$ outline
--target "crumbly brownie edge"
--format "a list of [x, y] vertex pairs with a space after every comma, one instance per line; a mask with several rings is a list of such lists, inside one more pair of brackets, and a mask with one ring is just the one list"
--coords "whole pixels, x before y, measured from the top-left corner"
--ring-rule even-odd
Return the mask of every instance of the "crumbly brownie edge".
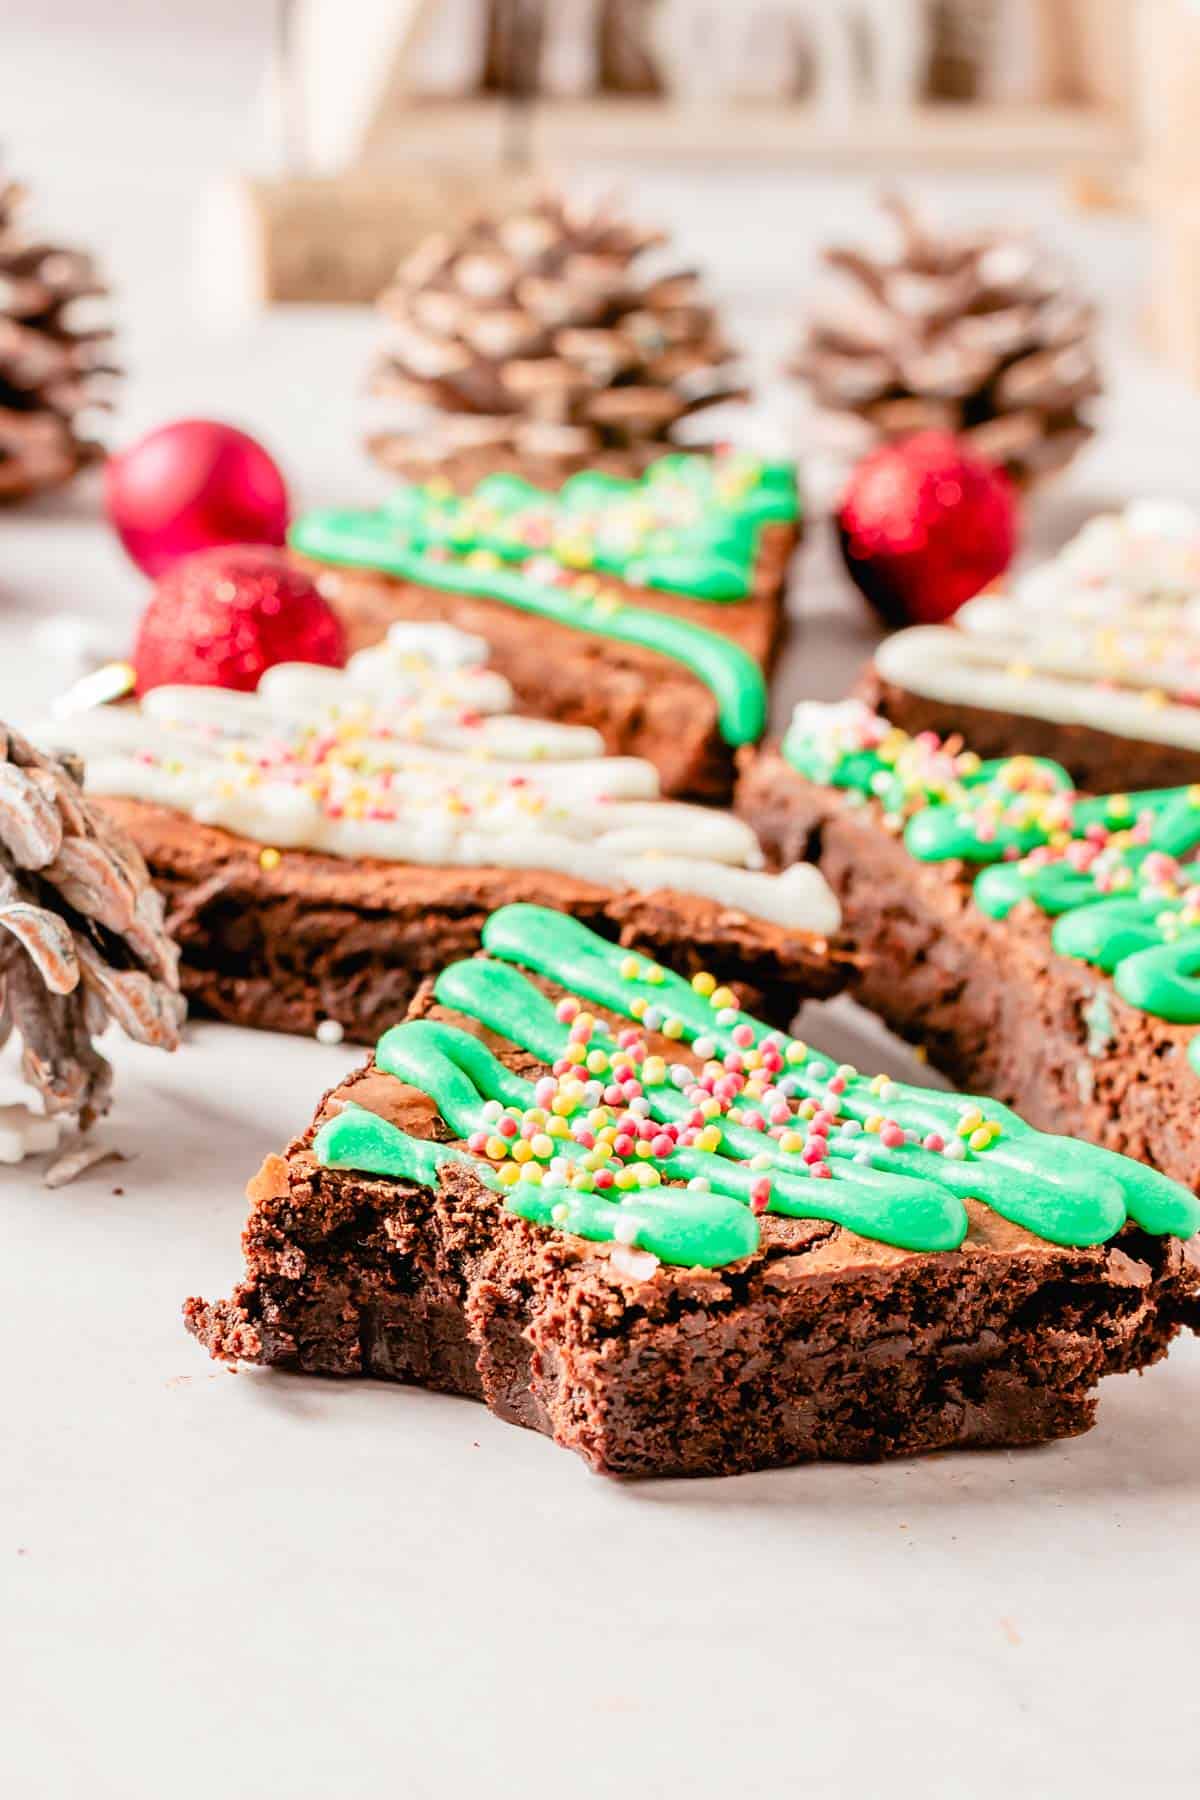
[[966, 705], [949, 706], [885, 681], [871, 665], [856, 684], [855, 695], [910, 735], [930, 730], [943, 738], [956, 732], [984, 758], [1020, 754], [1050, 758], [1063, 765], [1079, 788], [1096, 794], [1182, 785], [1200, 781], [1200, 752], [1168, 744], [1119, 736], [1090, 725], [1064, 723]]
[[181, 948], [183, 987], [194, 1010], [247, 1026], [311, 1035], [322, 1020], [334, 1020], [352, 1040], [369, 1043], [402, 1017], [423, 979], [478, 949], [484, 920], [498, 907], [518, 900], [557, 906], [602, 933], [690, 975], [708, 969], [732, 984], [749, 1007], [779, 1026], [788, 1025], [802, 997], [826, 997], [844, 986], [854, 969], [850, 958], [821, 938], [790, 932], [692, 895], [605, 889], [541, 870], [443, 869], [364, 862], [351, 863], [300, 851], [282, 852], [274, 868], [262, 868], [259, 845], [143, 802], [107, 798], [102, 804], [134, 838], [167, 902], [169, 923]]

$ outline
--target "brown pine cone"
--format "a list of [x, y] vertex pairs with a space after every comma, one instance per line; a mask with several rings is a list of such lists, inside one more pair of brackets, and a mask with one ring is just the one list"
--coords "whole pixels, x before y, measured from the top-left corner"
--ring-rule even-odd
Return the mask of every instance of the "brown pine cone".
[[584, 465], [634, 472], [672, 446], [677, 422], [702, 408], [746, 395], [731, 374], [732, 352], [693, 271], [646, 276], [643, 259], [667, 242], [662, 234], [635, 226], [607, 205], [584, 206], [550, 196], [507, 217], [478, 219], [458, 239], [432, 238], [409, 259], [379, 304], [389, 322], [388, 346], [371, 383], [375, 391], [407, 403], [406, 426], [370, 438], [370, 450], [385, 466], [416, 480], [440, 474], [461, 486], [500, 466], [554, 482]]
[[1035, 241], [1014, 232], [949, 233], [933, 229], [901, 197], [888, 196], [883, 203], [898, 227], [899, 249], [895, 257], [878, 257], [850, 248], [830, 248], [825, 261], [850, 280], [850, 291], [813, 314], [791, 371], [808, 383], [827, 436], [855, 455], [877, 442], [929, 428], [955, 431], [1026, 487], [1065, 466], [1093, 433], [1087, 406], [1102, 390], [1093, 344], [1095, 309], [1072, 290], [1061, 267]]
[[79, 330], [71, 320], [74, 302], [106, 294], [88, 255], [40, 243], [23, 232], [17, 218], [25, 195], [18, 185], [0, 179], [0, 502], [16, 500], [69, 481], [80, 469], [103, 454], [102, 446], [87, 435], [86, 415], [107, 405], [106, 384], [118, 372], [109, 362], [110, 329]]
[[0, 1024], [0, 1044], [16, 1029], [23, 1041], [25, 1078], [40, 1090], [48, 1113], [73, 1115], [85, 1128], [109, 1107], [112, 1069], [91, 1043], [113, 1019], [135, 1041], [170, 1050], [177, 1048], [184, 1011], [177, 971], [178, 951], [164, 929], [162, 901], [134, 844], [82, 793], [79, 768], [71, 758], [43, 756], [14, 731], [0, 723]]

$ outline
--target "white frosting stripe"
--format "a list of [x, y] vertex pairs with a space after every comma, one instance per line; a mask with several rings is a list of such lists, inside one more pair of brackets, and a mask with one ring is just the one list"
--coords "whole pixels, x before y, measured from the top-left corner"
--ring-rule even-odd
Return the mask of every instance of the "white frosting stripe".
[[1091, 725], [1125, 738], [1159, 742], [1200, 751], [1200, 708], [1163, 701], [1161, 691], [1108, 689], [1084, 680], [1012, 669], [1010, 656], [987, 641], [973, 638], [951, 627], [917, 627], [886, 639], [876, 654], [876, 666], [883, 679], [920, 696], [948, 705], [967, 705], [1060, 723]]
[[597, 733], [510, 715], [506, 687], [478, 665], [479, 642], [440, 625], [422, 653], [422, 628], [405, 628], [340, 671], [289, 665], [271, 671], [254, 696], [200, 688], [157, 689], [140, 708], [103, 708], [54, 720], [36, 734], [43, 743], [84, 754], [91, 790], [156, 803], [266, 846], [436, 866], [542, 869], [593, 883], [646, 891], [666, 887], [700, 895], [786, 928], [828, 934], [840, 923], [836, 900], [817, 870], [802, 865], [775, 876], [763, 871], [761, 849], [749, 826], [725, 812], [659, 800], [657, 771], [639, 758], [607, 758]]

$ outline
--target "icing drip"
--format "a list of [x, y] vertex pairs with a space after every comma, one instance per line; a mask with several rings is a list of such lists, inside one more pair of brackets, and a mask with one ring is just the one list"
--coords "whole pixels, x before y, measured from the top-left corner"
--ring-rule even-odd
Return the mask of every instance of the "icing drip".
[[201, 688], [158, 688], [139, 707], [101, 709], [48, 722], [37, 734], [41, 742], [84, 755], [90, 789], [159, 804], [271, 847], [430, 865], [545, 869], [603, 886], [675, 890], [707, 897], [788, 929], [831, 933], [840, 922], [836, 902], [817, 870], [807, 864], [768, 874], [750, 827], [726, 812], [660, 800], [654, 767], [636, 758], [606, 758], [597, 732], [511, 715], [508, 684], [480, 665], [485, 646], [445, 625], [394, 625], [385, 645], [359, 653], [343, 671], [286, 664], [268, 671], [254, 695]]
[[[685, 979], [618, 949], [568, 917], [533, 906], [510, 906], [492, 915], [483, 932], [487, 956], [452, 965], [437, 980], [438, 1001], [537, 1058], [551, 1073], [533, 1082], [508, 1071], [479, 1038], [457, 1027], [422, 1019], [386, 1032], [376, 1051], [377, 1067], [430, 1096], [456, 1143], [431, 1145], [358, 1108], [347, 1108], [320, 1127], [313, 1148], [320, 1162], [428, 1183], [446, 1160], [464, 1161], [519, 1216], [552, 1229], [634, 1248], [667, 1263], [717, 1268], [754, 1250], [762, 1212], [826, 1221], [905, 1250], [934, 1252], [958, 1248], [969, 1228], [965, 1199], [975, 1199], [1049, 1242], [1082, 1246], [1107, 1241], [1131, 1218], [1149, 1232], [1190, 1236], [1200, 1225], [1200, 1202], [1157, 1172], [1093, 1146], [1036, 1132], [1004, 1106], [859, 1075], [743, 1013], [710, 976]], [[522, 971], [544, 976], [568, 992], [555, 1004]], [[631, 1022], [614, 1033], [584, 1002]]]
[[921, 628], [897, 634], [882, 645], [875, 661], [883, 679], [941, 703], [974, 705], [1064, 723], [1096, 725], [1116, 735], [1200, 750], [1200, 517], [1189, 508], [1161, 501], [1136, 503], [1121, 514], [1096, 518], [1056, 557], [1020, 580], [1009, 597], [980, 596], [959, 610], [953, 627]]
[[790, 761], [810, 778], [876, 798], [916, 859], [933, 862], [960, 860], [984, 866], [974, 882], [975, 901], [990, 916], [1001, 920], [1025, 900], [1054, 918], [1053, 949], [1110, 973], [1116, 992], [1134, 1007], [1174, 1023], [1200, 1023], [1200, 786], [1093, 797], [1079, 796], [1059, 764], [1022, 757], [985, 762], [925, 734], [912, 739], [855, 702], [835, 708], [800, 707], [783, 748]]
[[715, 602], [737, 602], [751, 593], [761, 528], [772, 520], [793, 520], [799, 511], [792, 469], [741, 457], [670, 456], [655, 464], [639, 482], [620, 481], [594, 472], [575, 476], [556, 494], [543, 493], [513, 475], [492, 475], [470, 496], [458, 498], [435, 483], [403, 489], [388, 507], [372, 512], [331, 511], [308, 514], [293, 527], [291, 544], [319, 561], [379, 570], [442, 591], [494, 600], [588, 632], [658, 651], [686, 667], [715, 694], [721, 733], [732, 746], [755, 740], [764, 729], [766, 685], [757, 662], [727, 637], [677, 617], [624, 601], [622, 587], [604, 585], [604, 579]]

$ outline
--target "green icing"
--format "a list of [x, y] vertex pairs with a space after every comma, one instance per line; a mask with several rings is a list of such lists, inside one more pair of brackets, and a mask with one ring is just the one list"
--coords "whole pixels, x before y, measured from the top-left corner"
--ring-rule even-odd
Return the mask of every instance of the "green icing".
[[[749, 1204], [766, 1171], [771, 1212], [829, 1222], [907, 1250], [938, 1251], [957, 1248], [967, 1231], [966, 1199], [974, 1198], [1049, 1241], [1077, 1246], [1104, 1242], [1132, 1218], [1149, 1232], [1189, 1235], [1200, 1227], [1200, 1202], [1156, 1172], [1092, 1146], [1036, 1132], [1004, 1106], [838, 1071], [835, 1101], [829, 1061], [733, 1008], [720, 1012], [685, 979], [632, 958], [569, 917], [532, 905], [514, 905], [494, 913], [484, 928], [485, 956], [451, 965], [437, 978], [437, 999], [549, 1065], [566, 1056], [571, 1029], [525, 971], [544, 976], [578, 998], [692, 1044], [707, 1040], [702, 1056], [729, 1057], [739, 1044], [784, 1046], [787, 1053], [779, 1092], [837, 1110], [828, 1141], [828, 1179], [819, 1179], [798, 1152], [745, 1123], [722, 1117], [717, 1149], [682, 1144], [650, 1159], [656, 1186], [588, 1192], [558, 1180], [503, 1187], [494, 1163], [460, 1148], [417, 1140], [354, 1107], [322, 1126], [314, 1146], [320, 1161], [427, 1183], [447, 1160], [463, 1161], [503, 1196], [506, 1208], [535, 1223], [597, 1241], [618, 1240], [671, 1264], [715, 1268], [749, 1255], [758, 1243], [758, 1224]], [[457, 1139], [488, 1133], [500, 1106], [521, 1114], [534, 1104], [535, 1084], [507, 1070], [480, 1039], [454, 1026], [422, 1019], [386, 1032], [376, 1051], [378, 1067], [428, 1094]], [[694, 1105], [663, 1064], [663, 1079], [646, 1079], [643, 1092], [651, 1120], [678, 1127]], [[554, 1140], [555, 1153], [567, 1171], [586, 1169], [585, 1146], [564, 1135]], [[998, 1132], [985, 1147], [969, 1147], [962, 1134], [985, 1124]], [[887, 1143], [868, 1123], [882, 1114], [890, 1123]], [[925, 1145], [931, 1133], [956, 1147], [957, 1155]], [[591, 1042], [620, 1053], [602, 1025]], [[579, 1123], [582, 1107], [570, 1110], [567, 1126]]]
[[493, 600], [580, 630], [659, 652], [689, 669], [716, 697], [721, 735], [734, 746], [759, 738], [766, 719], [766, 687], [761, 668], [747, 652], [721, 633], [646, 606], [627, 603], [597, 579], [608, 575], [628, 584], [715, 602], [739, 601], [751, 591], [761, 531], [766, 523], [795, 519], [799, 510], [792, 468], [742, 457], [669, 456], [654, 464], [640, 481], [624, 481], [593, 472], [573, 476], [557, 494], [544, 493], [514, 475], [493, 475], [467, 497], [444, 493], [434, 484], [403, 488], [388, 506], [373, 511], [315, 511], [298, 520], [289, 537], [294, 548], [316, 559], [340, 565], [372, 568], [441, 591]]
[[795, 521], [799, 506], [792, 467], [739, 457], [676, 456], [659, 459], [640, 480], [623, 480], [597, 471], [570, 477], [557, 492], [544, 492], [512, 473], [489, 476], [465, 497], [440, 491], [436, 484], [402, 487], [385, 510], [413, 549], [445, 548], [458, 555], [483, 550], [516, 564], [539, 552], [572, 569], [593, 569], [634, 585], [714, 601], [740, 601], [752, 590], [761, 529], [766, 523]]
[[798, 724], [785, 741], [785, 754], [808, 778], [874, 797], [902, 827], [905, 846], [919, 861], [959, 860], [983, 866], [974, 883], [975, 903], [991, 917], [1004, 920], [1019, 903], [1028, 901], [1053, 918], [1053, 949], [1111, 974], [1116, 994], [1148, 1014], [1176, 1023], [1200, 1024], [1200, 868], [1191, 859], [1200, 847], [1200, 787], [1178, 787], [1085, 798], [1078, 795], [1060, 765], [1024, 756], [981, 763], [975, 757], [945, 755], [873, 720], [866, 727], [879, 741], [863, 746], [846, 730], [822, 733], [812, 722]]

